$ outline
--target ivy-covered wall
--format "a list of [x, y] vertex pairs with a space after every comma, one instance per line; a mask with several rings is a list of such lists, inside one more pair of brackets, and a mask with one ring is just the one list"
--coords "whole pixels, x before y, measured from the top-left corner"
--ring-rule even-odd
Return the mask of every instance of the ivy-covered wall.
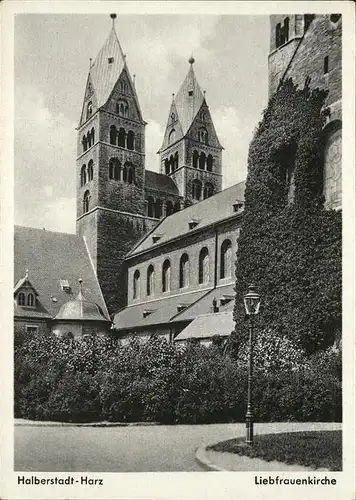
[[342, 225], [341, 212], [325, 209], [323, 195], [323, 128], [327, 111], [323, 108], [327, 92], [317, 89], [299, 89], [288, 79], [270, 100], [250, 146], [245, 197], [245, 210], [237, 255], [236, 278], [236, 300], [234, 314], [236, 325], [235, 348], [244, 342], [247, 335], [247, 320], [243, 306], [243, 297], [250, 283], [256, 284], [262, 298], [261, 311], [256, 320], [258, 334], [268, 331], [280, 336], [285, 336], [310, 353], [334, 343], [336, 337], [341, 331], [341, 243]]

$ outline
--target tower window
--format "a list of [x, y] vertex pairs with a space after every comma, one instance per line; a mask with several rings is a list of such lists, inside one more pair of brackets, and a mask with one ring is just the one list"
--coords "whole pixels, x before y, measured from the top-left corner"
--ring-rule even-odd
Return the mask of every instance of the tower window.
[[160, 198], [159, 197], [156, 201], [155, 206], [155, 216], [156, 218], [160, 218], [162, 214], [162, 202]]
[[205, 128], [201, 128], [199, 131], [199, 135], [198, 137], [200, 142], [205, 143], [203, 144], [208, 144], [208, 133], [206, 129]]
[[116, 105], [116, 110], [119, 115], [123, 117], [128, 117], [129, 111], [128, 105], [126, 101], [121, 101], [123, 100], [119, 101], [118, 101]]
[[168, 144], [172, 144], [175, 140], [175, 129], [172, 129], [169, 134], [168, 139]]
[[212, 184], [207, 182], [204, 187], [204, 199], [208, 198], [212, 196], [214, 192], [214, 188]]
[[111, 158], [109, 162], [109, 179], [119, 181], [121, 176], [120, 177], [121, 171], [121, 165], [118, 159], [116, 158]]
[[125, 148], [125, 142], [126, 134], [124, 129], [122, 128], [119, 129], [118, 138], [118, 146]]
[[200, 155], [199, 160], [199, 169], [204, 170], [206, 165], [206, 157], [205, 153], [202, 152]]
[[84, 193], [83, 202], [83, 213], [87, 213], [89, 211], [90, 203], [90, 192], [88, 190]]
[[120, 81], [120, 89], [123, 93], [127, 93], [127, 87], [128, 89], [126, 82], [122, 81]]
[[193, 199], [198, 200], [202, 199], [201, 198], [202, 188], [202, 184], [198, 179], [194, 179], [192, 185], [192, 195]]
[[153, 197], [149, 196], [147, 199], [147, 213], [148, 217], [153, 217], [154, 215], [154, 201]]
[[93, 179], [93, 160], [90, 160], [88, 164], [88, 181], [94, 180]]
[[110, 136], [109, 141], [110, 139], [110, 144], [115, 145], [116, 145], [117, 135], [117, 130], [114, 124], [110, 128]]
[[188, 95], [191, 96], [193, 96], [193, 90], [189, 90], [191, 91], [188, 91]]
[[169, 199], [166, 203], [166, 216], [168, 216], [172, 214], [173, 212], [173, 204]]
[[276, 26], [275, 35], [275, 43], [277, 49], [281, 44], [281, 25], [279, 22]]
[[329, 57], [327, 56], [325, 57], [324, 58], [324, 74], [330, 73], [329, 72]]
[[85, 152], [86, 151], [88, 146], [87, 141], [87, 137], [84, 135], [82, 139], [83, 152]]
[[210, 153], [207, 158], [207, 170], [210, 172], [212, 172], [213, 166], [213, 157]]
[[338, 22], [338, 21], [341, 17], [341, 14], [334, 14], [330, 15], [330, 19], [332, 23], [333, 22], [334, 24]]
[[193, 155], [193, 166], [194, 168], [198, 168], [199, 155], [198, 151], [194, 150]]
[[168, 175], [170, 174], [170, 164], [168, 158], [166, 158], [164, 162], [165, 168], [165, 174]]
[[111, 64], [114, 62], [114, 57], [109, 57], [108, 59], [108, 63]]
[[23, 294], [22, 292], [18, 294], [18, 305], [22, 306], [25, 305], [25, 297], [24, 292]]
[[91, 100], [89, 103], [88, 101], [87, 108], [86, 119], [88, 119], [92, 114], [93, 109]]
[[84, 186], [86, 183], [86, 165], [83, 165], [81, 169], [81, 186]]
[[127, 149], [132, 150], [134, 150], [134, 132], [130, 130], [127, 135]]

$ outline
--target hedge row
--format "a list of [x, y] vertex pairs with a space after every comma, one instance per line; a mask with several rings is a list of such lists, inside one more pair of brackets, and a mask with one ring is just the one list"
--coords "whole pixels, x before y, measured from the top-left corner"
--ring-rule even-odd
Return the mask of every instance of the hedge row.
[[[159, 339], [144, 342], [134, 339], [125, 345], [103, 338], [89, 338], [74, 342], [47, 336], [27, 337], [16, 336], [15, 353], [15, 416], [19, 418], [73, 422], [84, 422], [105, 420], [125, 422], [151, 421], [169, 424], [178, 423], [244, 422], [246, 407], [247, 371], [245, 361], [237, 361], [222, 352], [218, 345], [208, 348], [194, 345], [181, 348]], [[254, 385], [255, 415], [257, 421], [339, 421], [341, 417], [341, 389], [339, 356], [323, 353], [300, 364], [269, 365], [256, 363]], [[257, 362], [261, 353], [256, 352]]]

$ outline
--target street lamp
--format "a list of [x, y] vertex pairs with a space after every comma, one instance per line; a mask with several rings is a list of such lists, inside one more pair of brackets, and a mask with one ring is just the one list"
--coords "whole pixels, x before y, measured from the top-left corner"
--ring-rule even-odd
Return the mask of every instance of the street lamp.
[[256, 288], [254, 285], [250, 285], [247, 293], [244, 298], [244, 302], [246, 313], [250, 317], [249, 346], [248, 380], [248, 395], [246, 419], [246, 445], [253, 445], [253, 423], [252, 400], [252, 385], [253, 363], [253, 349], [254, 345], [253, 340], [253, 317], [259, 313], [260, 305], [260, 295], [256, 292]]

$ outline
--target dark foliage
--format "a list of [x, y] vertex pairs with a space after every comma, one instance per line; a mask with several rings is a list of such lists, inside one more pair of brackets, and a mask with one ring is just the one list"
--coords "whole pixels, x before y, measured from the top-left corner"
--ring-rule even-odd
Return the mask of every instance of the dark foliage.
[[237, 326], [230, 347], [237, 352], [246, 339], [246, 320], [243, 308], [243, 297], [250, 283], [256, 284], [262, 297], [261, 312], [257, 318], [257, 326], [260, 331], [264, 329], [291, 340], [298, 346], [311, 353], [332, 345], [341, 330], [341, 213], [324, 209], [322, 192], [323, 180], [323, 128], [326, 113], [323, 108], [326, 95], [324, 91], [305, 88], [299, 91], [289, 79], [282, 84], [278, 92], [272, 97], [251, 143], [249, 153], [243, 224], [237, 254], [236, 279], [236, 300], [234, 314]]
[[[156, 338], [144, 342], [133, 339], [125, 346], [108, 338], [86, 338], [76, 341], [40, 336], [23, 337], [15, 342], [15, 417], [20, 418], [81, 422], [104, 420], [126, 422], [153, 421], [167, 424], [182, 423], [244, 422], [246, 409], [247, 370], [245, 361], [236, 361], [228, 355], [224, 354], [219, 346], [204, 347], [197, 345], [178, 346]], [[266, 363], [261, 358], [263, 344], [256, 354], [256, 364], [254, 388], [255, 400], [255, 415], [257, 421], [280, 421], [290, 420], [311, 421], [339, 421], [341, 417], [340, 353], [328, 351], [303, 361], [297, 352], [282, 364], [270, 362], [276, 352], [283, 352], [291, 346], [284, 342], [278, 349], [269, 350]]]

